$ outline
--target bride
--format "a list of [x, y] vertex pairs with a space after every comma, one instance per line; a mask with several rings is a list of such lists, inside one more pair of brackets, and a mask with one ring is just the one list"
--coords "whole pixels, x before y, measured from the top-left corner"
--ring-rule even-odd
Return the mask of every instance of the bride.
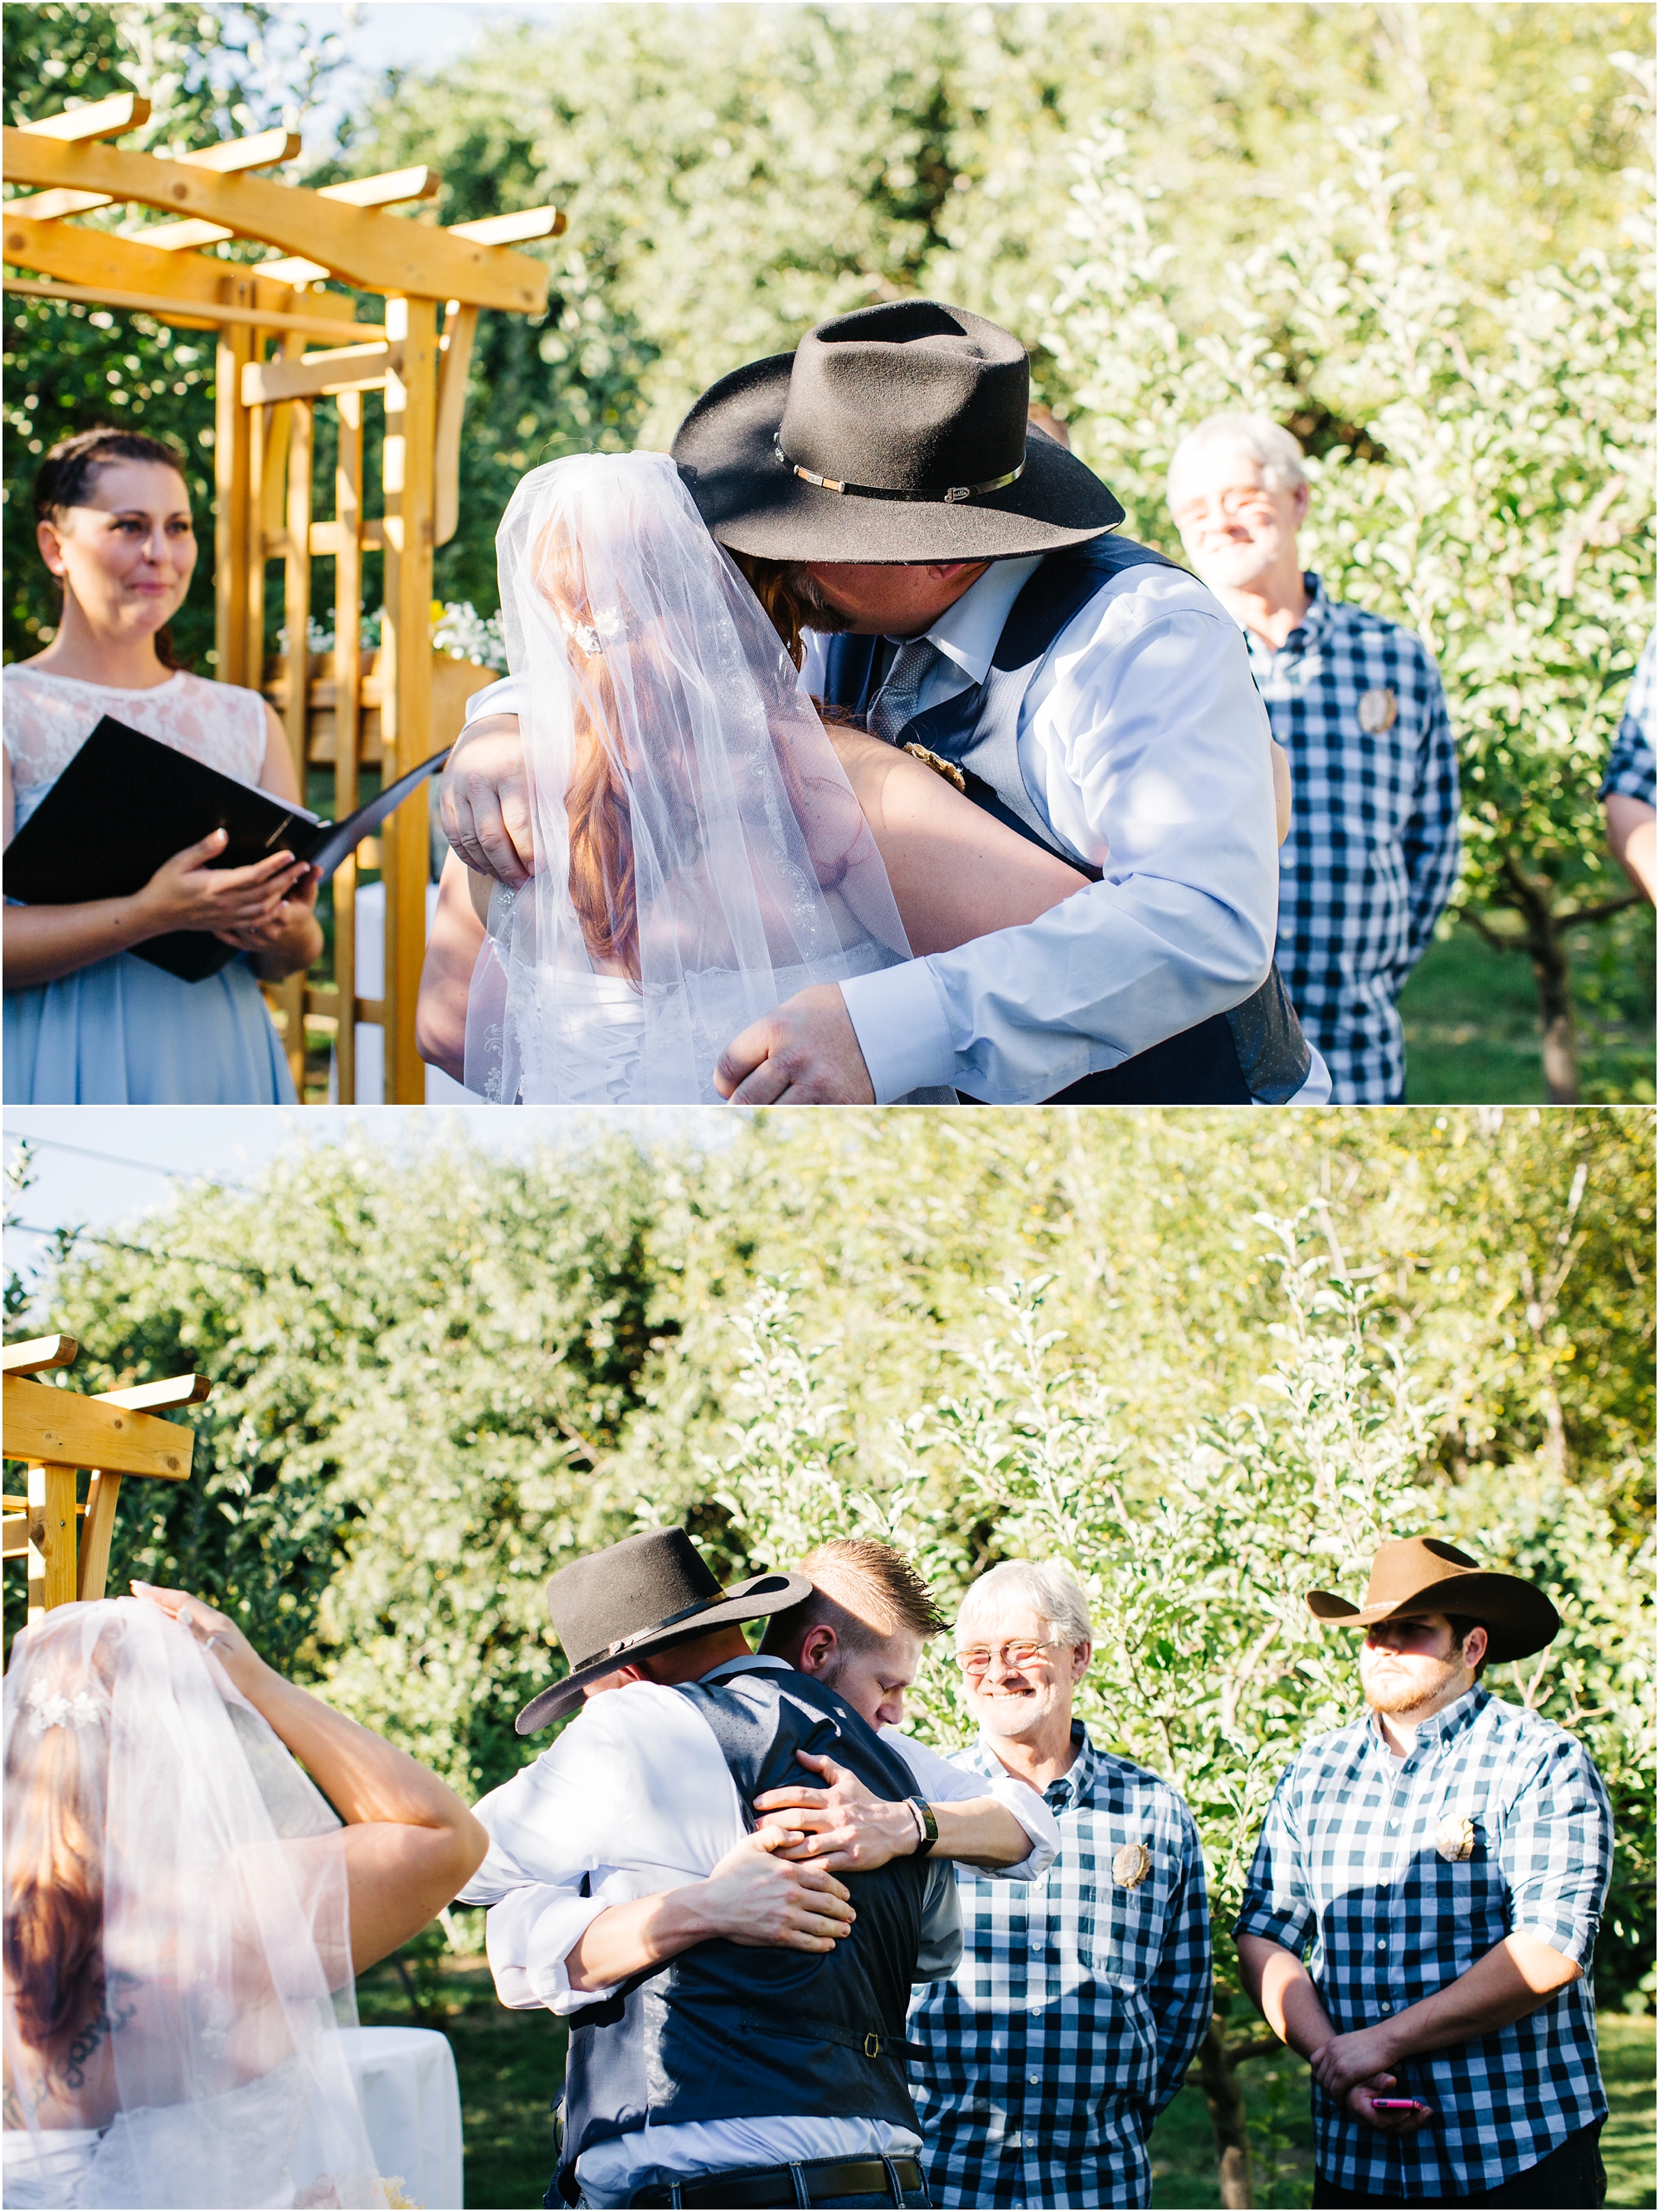
[[497, 537], [505, 633], [520, 696], [538, 867], [517, 890], [447, 863], [421, 989], [417, 1028], [422, 1052], [486, 1098], [509, 1103], [718, 1103], [714, 1066], [730, 1038], [799, 990], [869, 972], [1034, 919], [1085, 884], [1085, 875], [975, 805], [929, 764], [819, 710], [797, 687], [801, 611], [756, 570], [767, 606], [712, 536], [667, 455], [576, 456], [534, 470], [515, 490]]
[[64, 1606], [18, 1632], [5, 1676], [4, 2192], [8, 2206], [384, 2206], [402, 2201], [377, 2174], [339, 2031], [350, 2021], [353, 1974], [398, 1946], [457, 1893], [485, 1851], [484, 1832], [436, 1777], [264, 1666], [228, 1617], [178, 1591], [147, 1590], [143, 1597]]

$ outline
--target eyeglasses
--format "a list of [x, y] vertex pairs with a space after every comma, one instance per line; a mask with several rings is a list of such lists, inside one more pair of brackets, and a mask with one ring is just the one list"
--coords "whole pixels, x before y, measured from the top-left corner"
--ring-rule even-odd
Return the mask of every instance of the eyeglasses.
[[1064, 1648], [1057, 1642], [1042, 1643], [1022, 1641], [1006, 1644], [994, 1651], [986, 1647], [970, 1647], [957, 1651], [956, 1662], [963, 1674], [972, 1676], [981, 1674], [987, 1671], [994, 1657], [999, 1658], [1006, 1669], [1014, 1672], [1031, 1664], [1042, 1652]]
[[[1224, 520], [1231, 521], [1244, 518], [1256, 520], [1273, 514], [1274, 507], [1274, 494], [1265, 489], [1226, 489], [1212, 501]], [[1171, 509], [1178, 527], [1194, 526], [1207, 519], [1212, 501], [1208, 495], [1202, 495], [1181, 501]]]

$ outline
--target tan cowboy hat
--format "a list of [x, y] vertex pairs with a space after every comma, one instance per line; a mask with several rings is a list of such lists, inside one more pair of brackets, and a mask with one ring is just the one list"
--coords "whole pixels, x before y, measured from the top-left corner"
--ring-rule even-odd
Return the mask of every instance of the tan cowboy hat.
[[1335, 1593], [1313, 1589], [1306, 1597], [1310, 1612], [1322, 1624], [1364, 1628], [1386, 1620], [1431, 1612], [1468, 1617], [1486, 1627], [1489, 1636], [1488, 1657], [1499, 1663], [1524, 1657], [1545, 1648], [1560, 1630], [1560, 1618], [1553, 1604], [1536, 1586], [1518, 1577], [1487, 1570], [1446, 1542], [1430, 1537], [1416, 1537], [1382, 1545], [1375, 1555], [1364, 1603], [1358, 1607]]

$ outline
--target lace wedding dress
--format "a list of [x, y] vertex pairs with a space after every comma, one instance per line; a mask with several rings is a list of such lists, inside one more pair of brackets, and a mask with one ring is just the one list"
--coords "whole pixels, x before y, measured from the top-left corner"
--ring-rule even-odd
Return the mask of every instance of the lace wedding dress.
[[[239, 954], [214, 976], [190, 984], [130, 952], [122, 952], [48, 983], [6, 991], [4, 1001], [4, 1097], [8, 1103], [291, 1103], [295, 1095], [286, 1060], [264, 1005], [251, 960]], [[21, 829], [105, 714], [251, 787], [258, 785], [265, 756], [267, 724], [258, 694], [178, 671], [161, 685], [143, 690], [109, 687], [15, 665], [0, 675], [4, 744], [14, 781], [17, 827]]]

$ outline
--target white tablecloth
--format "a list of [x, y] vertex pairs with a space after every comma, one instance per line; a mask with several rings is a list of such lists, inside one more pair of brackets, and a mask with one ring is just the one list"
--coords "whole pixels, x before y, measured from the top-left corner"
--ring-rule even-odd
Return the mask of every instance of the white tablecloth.
[[[410, 2027], [346, 2029], [342, 2039], [358, 2091], [377, 2170], [384, 2177], [401, 2176], [405, 2196], [428, 2212], [456, 2212], [463, 2204], [462, 2118], [455, 2063], [447, 2039], [435, 2031]], [[295, 2173], [308, 2170], [302, 2154], [295, 2158]]]

